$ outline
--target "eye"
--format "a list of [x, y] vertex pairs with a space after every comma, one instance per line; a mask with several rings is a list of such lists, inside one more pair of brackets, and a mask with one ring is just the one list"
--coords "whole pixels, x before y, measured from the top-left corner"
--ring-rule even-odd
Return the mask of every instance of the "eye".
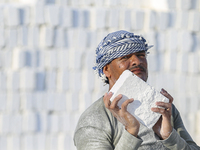
[[127, 56], [124, 56], [120, 59], [128, 59], [132, 56], [130, 55], [125, 55]]
[[138, 53], [137, 56], [143, 58], [147, 57], [146, 56], [146, 53]]

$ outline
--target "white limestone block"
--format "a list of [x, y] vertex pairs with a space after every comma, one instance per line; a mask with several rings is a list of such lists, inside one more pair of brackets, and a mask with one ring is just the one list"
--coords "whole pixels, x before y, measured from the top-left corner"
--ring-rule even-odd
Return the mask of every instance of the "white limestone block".
[[22, 110], [32, 110], [34, 106], [34, 101], [33, 94], [29, 92], [21, 92], [20, 95], [20, 99], [21, 99], [20, 103], [21, 105], [20, 106]]
[[6, 136], [2, 136], [1, 134], [0, 139], [0, 149], [5, 150], [7, 149], [7, 137]]
[[34, 141], [33, 134], [24, 134], [23, 136], [22, 134], [21, 141], [21, 147], [22, 147], [27, 150], [36, 150], [34, 148], [35, 142]]
[[79, 27], [80, 23], [80, 10], [73, 9], [72, 12], [72, 18], [73, 18], [72, 22], [72, 26], [75, 28]]
[[65, 6], [66, 4], [66, 6], [70, 4], [70, 0], [56, 0], [57, 4], [62, 5], [60, 6]]
[[[188, 112], [192, 113], [196, 113], [198, 111], [199, 107], [198, 108], [199, 102], [199, 96], [193, 93], [195, 92], [191, 90], [190, 93], [192, 94], [187, 94], [191, 96], [189, 97], [190, 99], [191, 104], [190, 102], [189, 106], [189, 110], [191, 110]], [[197, 83], [195, 81], [192, 83]], [[195, 118], [195, 115], [194, 116]]]
[[66, 68], [65, 70], [59, 71], [57, 73], [57, 87], [58, 91], [67, 91], [69, 88], [69, 79], [70, 81], [69, 76], [69, 72]]
[[65, 32], [64, 28], [59, 28], [55, 29], [55, 37], [54, 42], [55, 40], [54, 47], [59, 48], [66, 47], [67, 43], [66, 44]]
[[175, 27], [178, 29], [181, 29], [179, 28], [183, 29], [187, 29], [188, 28], [189, 20], [189, 13], [186, 11], [178, 11], [177, 13], [177, 17], [175, 18], [177, 18]]
[[104, 9], [100, 8], [102, 9], [98, 8], [93, 10], [92, 9], [91, 16], [91, 27], [95, 29], [104, 28], [106, 25], [106, 21], [107, 11], [108, 10]]
[[15, 91], [19, 90], [19, 72], [15, 71], [10, 71], [10, 69], [7, 73], [7, 80], [8, 78], [6, 85], [7, 83], [7, 88], [10, 92], [11, 89], [11, 91]]
[[8, 96], [7, 101], [7, 110], [9, 110], [11, 112], [18, 112], [20, 108], [20, 97], [18, 93], [19, 92], [8, 92], [7, 98]]
[[199, 31], [200, 27], [200, 15], [199, 11], [193, 11], [189, 12], [189, 17], [188, 26], [189, 30], [196, 32]]
[[178, 40], [178, 34], [177, 30], [173, 29], [171, 31], [170, 29], [167, 33], [166, 38], [166, 49], [169, 51], [177, 51], [178, 43], [177, 45], [178, 41], [177, 38]]
[[196, 132], [195, 128], [196, 118], [196, 114], [191, 112], [187, 114], [189, 115], [188, 116], [187, 119], [188, 117], [189, 128], [187, 128], [188, 132], [189, 132], [191, 137], [194, 137]]
[[3, 113], [5, 114], [1, 114], [0, 117], [0, 132], [1, 136], [3, 134], [8, 134], [10, 131], [10, 127], [11, 115], [7, 113]]
[[70, 82], [69, 87], [70, 85], [70, 90], [74, 91], [78, 91], [81, 90], [82, 84], [81, 72], [79, 71], [71, 71], [69, 75], [69, 80], [70, 78], [69, 84]]
[[73, 46], [78, 49], [80, 50], [78, 51], [84, 51], [84, 50], [87, 46], [88, 42], [89, 44], [88, 37], [88, 32], [86, 30], [79, 28], [81, 29], [76, 30], [76, 37], [75, 37], [77, 40], [76, 39], [77, 43]]
[[[198, 134], [200, 138], [200, 126], [199, 128], [200, 120], [200, 111], [199, 109], [196, 113], [196, 126], [195, 124], [196, 128], [197, 136]], [[200, 143], [200, 139], [199, 137], [199, 141]]]
[[85, 92], [84, 95], [83, 100], [84, 98], [84, 110], [86, 110], [92, 103], [92, 96], [91, 92]]
[[30, 111], [28, 111], [24, 113], [22, 117], [22, 128], [23, 132], [35, 132], [37, 128], [37, 117], [35, 113]]
[[177, 67], [177, 52], [175, 51], [168, 51], [165, 55], [165, 60], [164, 58], [165, 63], [165, 67], [164, 65], [165, 70], [172, 71], [176, 71]]
[[157, 43], [157, 51], [163, 53], [165, 51], [166, 47], [166, 37], [165, 33], [159, 32], [161, 33], [157, 33], [157, 39], [156, 37]]
[[7, 83], [7, 73], [3, 71], [1, 71], [0, 74], [0, 91], [6, 91], [7, 87], [5, 86], [7, 86], [6, 81]]
[[7, 30], [6, 30], [8, 37], [8, 39], [6, 41], [6, 45], [10, 48], [15, 48], [13, 47], [17, 46], [17, 29], [12, 28], [14, 29], [10, 28]]
[[58, 139], [56, 135], [54, 134], [50, 134], [46, 137], [46, 142], [49, 144], [46, 145], [46, 149], [51, 150], [59, 149], [58, 148]]
[[37, 5], [31, 9], [34, 9], [32, 10], [33, 14], [33, 16], [34, 24], [39, 25], [41, 25], [45, 23], [44, 14], [44, 6], [42, 5]]
[[60, 11], [60, 6], [56, 5], [47, 5], [45, 9], [45, 19], [47, 24], [50, 24], [48, 25], [55, 27], [53, 26], [58, 26], [60, 23], [60, 14], [61, 16]]
[[44, 150], [46, 146], [46, 137], [45, 133], [43, 133], [39, 132], [39, 133], [34, 134], [34, 143], [35, 141], [34, 149], [37, 150]]
[[69, 69], [78, 70], [80, 70], [82, 65], [82, 60], [83, 52], [81, 51], [79, 51], [72, 49], [69, 51], [69, 57], [70, 55], [69, 60]]
[[82, 27], [87, 28], [91, 26], [91, 17], [90, 19], [91, 15], [91, 12], [88, 10], [83, 10], [82, 13], [83, 20], [82, 21]]
[[167, 12], [158, 12], [157, 15], [158, 20], [157, 27], [159, 30], [165, 30], [169, 27], [169, 23], [170, 19], [169, 21], [170, 17], [169, 19], [169, 13]]
[[35, 85], [36, 83], [35, 90], [37, 91], [41, 91], [45, 90], [45, 79], [46, 75], [45, 72], [36, 72], [36, 79], [35, 83], [36, 81]]
[[25, 26], [20, 26], [18, 29], [18, 36], [17, 41], [18, 39], [18, 45], [23, 46], [27, 46], [28, 44], [28, 28]]
[[157, 107], [155, 103], [155, 102], [160, 101], [168, 103], [170, 101], [152, 87], [128, 70], [125, 70], [121, 75], [114, 85], [111, 89], [110, 92], [114, 93], [110, 100], [113, 101], [116, 96], [120, 94], [124, 95], [123, 96], [119, 102], [118, 104], [119, 108], [125, 100], [132, 98], [134, 99], [134, 102], [128, 105], [127, 110], [134, 116], [138, 119], [138, 121], [149, 128], [152, 128], [158, 120], [160, 118], [161, 114], [151, 111], [152, 106], [153, 107]]
[[58, 94], [57, 92], [56, 96], [55, 105], [54, 103], [55, 107], [54, 105], [54, 110], [59, 112], [67, 110], [66, 109], [66, 95], [64, 93], [60, 93]]
[[50, 27], [41, 27], [40, 36], [41, 41], [40, 39], [40, 45], [44, 47], [51, 47], [54, 45], [54, 41], [53, 38], [54, 40], [54, 35], [55, 33], [54, 28]]
[[10, 5], [11, 6], [5, 7], [5, 11], [6, 17], [5, 16], [6, 21], [6, 25], [11, 26], [9, 27], [14, 27], [19, 25], [20, 23], [20, 17], [19, 8], [15, 7]]
[[192, 33], [188, 31], [183, 31], [181, 32], [180, 32], [178, 36], [179, 41], [178, 45], [179, 43], [179, 48], [181, 51], [188, 52], [192, 51], [193, 40]]
[[176, 5], [179, 10], [189, 10], [191, 8], [192, 4], [192, 0], [176, 0], [177, 5]]
[[177, 6], [175, 5], [177, 5], [176, 2], [177, 1], [171, 0], [167, 0], [168, 9], [170, 10], [175, 9], [176, 9]]
[[39, 28], [38, 26], [33, 26], [35, 27], [29, 27], [28, 30], [28, 38], [27, 36], [28, 40], [28, 46], [30, 46], [34, 48], [36, 47], [37, 49], [39, 46], [39, 41], [43, 41], [43, 39], [40, 39], [39, 36], [40, 33]]
[[12, 66], [13, 64], [13, 69], [16, 70], [20, 68], [25, 66], [25, 54], [23, 50], [16, 48], [14, 49], [13, 50], [13, 57], [12, 55], [13, 59], [13, 63]]
[[[4, 28], [0, 26], [0, 48], [5, 46], [5, 33]], [[1, 12], [0, 11], [0, 13], [1, 13]], [[1, 19], [0, 18], [0, 20], [1, 20]]]
[[3, 26], [4, 24], [4, 7], [1, 6], [0, 9], [0, 26]]
[[79, 101], [79, 94], [77, 90], [72, 92], [67, 93], [67, 100], [66, 104], [67, 102], [66, 106], [68, 111], [70, 112], [74, 112], [79, 110], [79, 104], [80, 106]]
[[[46, 91], [45, 104], [45, 109], [48, 111], [53, 111], [55, 107], [56, 94], [53, 92], [49, 92], [47, 93]], [[53, 89], [52, 91], [54, 91]]]
[[82, 76], [81, 76], [83, 80], [82, 81], [82, 88], [83, 86], [85, 91], [86, 90], [92, 92], [94, 89], [95, 85], [94, 81], [95, 82], [94, 76], [95, 76], [94, 72], [91, 68], [83, 71], [82, 72]]
[[45, 52], [45, 64], [46, 68], [50, 68], [53, 69], [57, 68], [57, 58], [58, 60], [57, 54], [57, 50], [56, 49], [52, 49], [50, 50]]
[[107, 26], [111, 28], [118, 28], [119, 26], [119, 18], [120, 20], [119, 15], [119, 10], [117, 9], [110, 9], [108, 13], [108, 19]]
[[51, 133], [55, 133], [59, 132], [59, 120], [60, 122], [58, 115], [56, 114], [51, 114], [49, 117], [50, 121], [49, 124], [50, 128], [49, 132]]
[[162, 0], [156, 1], [158, 0], [152, 0], [148, 2], [148, 0], [145, 0], [147, 1], [143, 1], [147, 3], [146, 6], [146, 7], [159, 11], [167, 11], [168, 9], [167, 0]]
[[154, 11], [147, 11], [145, 12], [144, 23], [144, 29], [149, 30], [153, 29], [156, 25], [156, 12]]
[[[198, 90], [199, 87], [198, 82], [199, 78], [198, 74], [190, 74], [189, 76], [188, 74], [187, 87], [187, 91], [190, 92], [188, 93], [192, 95], [193, 93], [194, 99], [193, 101], [195, 102], [192, 102], [192, 104], [194, 108], [194, 109], [191, 110], [194, 111], [198, 110], [198, 106], [197, 102], [198, 104], [199, 95], [196, 93], [200, 92]], [[192, 97], [191, 99], [193, 99]]]
[[12, 149], [19, 150], [20, 150], [21, 143], [20, 145], [21, 140], [20, 142], [20, 137], [17, 135], [10, 135], [12, 136], [8, 136], [7, 141], [7, 146], [8, 150], [14, 150]]
[[62, 112], [60, 115], [60, 131], [63, 133], [69, 133], [70, 131], [70, 126], [71, 122], [70, 124], [71, 120], [70, 121], [71, 116], [69, 112], [68, 114], [65, 110], [65, 112]]
[[191, 66], [188, 68], [188, 72], [195, 74], [199, 73], [200, 69], [199, 71], [200, 64], [198, 63], [200, 63], [198, 54], [194, 52], [193, 53], [189, 53], [188, 56], [188, 66]]
[[53, 71], [47, 71], [46, 74], [46, 83], [45, 81], [46, 85], [46, 89], [52, 91], [54, 91], [56, 88], [56, 80], [57, 76], [56, 78], [57, 74], [55, 70], [51, 70]]
[[39, 92], [34, 92], [34, 100], [35, 98], [34, 102], [35, 100], [34, 105], [34, 110], [39, 111], [40, 111], [44, 110], [45, 106], [45, 101], [44, 97], [45, 99], [44, 94], [45, 96], [44, 92], [38, 91]]
[[25, 90], [33, 90], [35, 87], [35, 74], [34, 70], [26, 68], [25, 68], [21, 70], [20, 75], [20, 89]]
[[45, 133], [49, 131], [49, 117], [46, 111], [45, 113], [44, 111], [39, 113], [38, 112], [37, 117], [38, 131], [42, 133]]
[[31, 21], [31, 8], [29, 6], [25, 6], [25, 5], [21, 7], [20, 10], [20, 19], [21, 17], [20, 21], [21, 19], [21, 24], [25, 25], [29, 25]]
[[39, 49], [35, 51], [36, 57], [35, 56], [36, 60], [35, 58], [36, 62], [36, 65], [38, 69], [42, 69], [42, 71], [45, 67], [45, 59], [46, 53], [45, 52], [47, 51], [43, 51]]
[[22, 115], [18, 113], [13, 114], [11, 116], [10, 123], [10, 127], [11, 133], [15, 134], [19, 134], [18, 135], [22, 133]]
[[73, 13], [72, 9], [67, 6], [60, 7], [62, 8], [61, 11], [61, 15], [62, 13], [61, 18], [61, 25], [64, 27], [72, 27], [73, 23], [72, 25], [73, 21]]
[[64, 69], [62, 70], [68, 69], [69, 65], [69, 51], [67, 49], [64, 49], [57, 51], [57, 67], [60, 69]]
[[126, 10], [121, 10], [122, 12], [121, 11], [122, 15], [122, 23], [121, 21], [122, 25], [122, 29], [123, 28], [127, 30], [130, 30], [132, 28], [132, 24], [130, 23], [132, 23], [132, 19], [130, 18], [132, 18], [131, 14], [131, 10], [129, 9], [124, 9]]
[[144, 11], [133, 11], [132, 14], [133, 17], [131, 18], [133, 18], [132, 23], [132, 28], [135, 30], [142, 30], [144, 26], [144, 20], [145, 16]]
[[180, 72], [184, 73], [188, 72], [189, 65], [188, 64], [188, 53], [182, 52], [183, 53], [178, 53], [177, 56], [177, 70]]
[[[4, 93], [0, 93], [0, 111], [5, 111], [7, 106], [7, 103], [6, 105], [7, 101], [7, 95]], [[2, 84], [2, 83], [1, 82], [1, 84]]]
[[157, 71], [158, 69], [158, 63], [159, 65], [157, 58], [157, 54], [153, 53], [151, 53], [147, 58], [149, 66], [148, 64], [149, 67], [148, 68], [149, 71]]
[[74, 41], [75, 37], [76, 31], [75, 29], [68, 29], [70, 30], [66, 30], [66, 38], [67, 44], [67, 48], [71, 48], [75, 46], [75, 39]]

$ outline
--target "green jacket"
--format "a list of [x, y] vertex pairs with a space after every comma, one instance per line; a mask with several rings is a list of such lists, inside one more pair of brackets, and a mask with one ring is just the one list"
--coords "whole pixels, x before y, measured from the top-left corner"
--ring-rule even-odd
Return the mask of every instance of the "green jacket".
[[160, 140], [158, 136], [154, 132], [154, 131], [148, 128], [141, 124], [140, 123], [140, 128], [139, 133], [137, 138], [128, 133], [124, 128], [124, 127], [111, 113], [104, 105], [103, 101], [103, 97], [94, 103], [84, 112], [80, 118], [74, 134], [74, 143], [78, 150], [133, 150], [137, 149], [142, 150], [156, 150], [154, 149], [164, 150], [168, 149], [173, 150], [200, 150], [200, 149], [192, 139], [189, 134], [186, 130], [183, 124], [182, 120], [178, 111], [173, 104], [172, 108], [172, 124], [174, 129], [169, 137], [165, 140]]

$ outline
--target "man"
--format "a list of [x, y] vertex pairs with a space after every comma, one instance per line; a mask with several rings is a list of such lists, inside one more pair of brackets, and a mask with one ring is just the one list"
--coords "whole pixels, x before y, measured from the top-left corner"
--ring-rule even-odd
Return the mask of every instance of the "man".
[[[169, 99], [169, 103], [157, 102], [156, 105], [166, 108], [151, 108], [152, 111], [160, 113], [161, 117], [151, 130], [143, 125], [132, 115], [127, 110], [127, 106], [135, 100], [129, 99], [124, 102], [119, 109], [117, 105], [122, 96], [123, 95], [118, 95], [111, 103], [110, 100], [112, 93], [107, 93], [84, 112], [80, 118], [75, 132], [74, 139], [75, 144], [78, 150], [132, 150], [139, 149], [143, 150], [150, 149], [154, 150], [157, 149], [161, 150], [170, 149], [176, 149], [178, 150], [183, 149], [187, 150], [192, 149], [200, 149], [191, 138], [184, 126], [178, 111], [172, 103], [173, 97], [162, 88], [161, 93]], [[99, 76], [103, 78], [105, 82], [109, 84], [109, 90], [111, 89], [123, 71], [127, 69], [131, 71], [143, 80], [147, 82], [148, 75], [147, 62], [146, 58], [148, 49], [150, 48], [143, 37], [135, 35], [132, 33], [125, 31], [119, 31], [108, 34], [101, 42], [96, 49], [96, 66], [93, 68], [98, 72]]]

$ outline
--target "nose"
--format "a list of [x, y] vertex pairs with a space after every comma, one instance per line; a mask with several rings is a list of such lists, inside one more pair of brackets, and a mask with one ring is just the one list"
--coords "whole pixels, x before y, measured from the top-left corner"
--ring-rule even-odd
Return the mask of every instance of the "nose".
[[132, 55], [130, 58], [130, 65], [132, 66], [136, 66], [141, 64], [142, 63], [142, 59], [140, 58], [136, 55]]

